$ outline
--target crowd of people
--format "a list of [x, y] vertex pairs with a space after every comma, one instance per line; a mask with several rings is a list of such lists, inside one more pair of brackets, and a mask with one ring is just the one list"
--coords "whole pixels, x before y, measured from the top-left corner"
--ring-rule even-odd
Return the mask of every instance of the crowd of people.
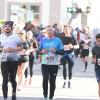
[[[13, 21], [6, 21], [2, 27], [2, 31], [0, 37], [0, 48], [2, 51], [1, 70], [3, 79], [2, 88], [4, 100], [7, 100], [8, 94], [8, 82], [10, 81], [12, 85], [12, 100], [16, 100], [16, 90], [20, 91], [23, 85], [25, 86], [28, 83], [30, 85], [32, 84], [33, 68], [34, 64], [37, 63], [41, 63], [41, 70], [43, 78], [43, 82], [42, 83], [44, 100], [48, 100], [48, 82], [50, 83], [49, 100], [53, 100], [54, 94], [56, 87], [56, 81], [57, 73], [59, 68], [59, 64], [63, 66], [63, 76], [64, 82], [62, 86], [64, 89], [66, 86], [67, 81], [68, 83], [67, 85], [69, 89], [71, 86], [71, 82], [74, 64], [74, 62], [73, 58], [75, 57], [75, 58], [79, 57], [83, 60], [84, 66], [83, 71], [86, 72], [88, 65], [88, 59], [90, 52], [91, 51], [92, 51], [93, 57], [93, 63], [95, 63], [95, 73], [99, 88], [99, 97], [100, 95], [100, 55], [99, 51], [100, 47], [100, 33], [97, 34], [96, 37], [95, 41], [92, 41], [91, 36], [91, 34], [89, 30], [89, 27], [83, 25], [82, 29], [77, 28], [79, 27], [74, 28], [69, 25], [63, 25], [62, 29], [58, 27], [57, 23], [51, 26], [49, 25], [45, 27], [41, 26], [43, 25], [37, 27], [31, 24], [31, 22], [26, 23], [23, 29], [18, 30], [20, 29], [15, 28], [14, 23]], [[91, 42], [93, 42], [94, 46], [95, 47], [91, 48]], [[28, 69], [30, 78], [28, 80]], [[68, 73], [68, 81], [67, 78], [67, 71]], [[68, 69], [67, 67], [68, 64]]]

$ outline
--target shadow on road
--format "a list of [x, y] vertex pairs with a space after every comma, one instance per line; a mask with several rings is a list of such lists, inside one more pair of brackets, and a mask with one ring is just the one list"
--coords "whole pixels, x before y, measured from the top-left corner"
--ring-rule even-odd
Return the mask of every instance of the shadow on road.
[[[17, 100], [45, 100], [41, 97], [17, 97]], [[84, 99], [80, 98], [56, 98], [53, 100], [97, 100], [95, 99], [86, 99], [82, 98]], [[0, 96], [0, 100], [3, 100], [3, 98], [4, 97]], [[7, 100], [11, 100], [11, 99], [10, 95]]]

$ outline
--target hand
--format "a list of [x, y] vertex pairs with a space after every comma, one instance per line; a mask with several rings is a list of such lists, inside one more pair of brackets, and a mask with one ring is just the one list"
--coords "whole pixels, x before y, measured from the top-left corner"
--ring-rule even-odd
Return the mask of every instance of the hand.
[[64, 45], [64, 50], [70, 50], [70, 46], [68, 45]]
[[41, 53], [47, 54], [49, 52], [45, 49], [42, 49]]
[[11, 53], [18, 51], [16, 49], [16, 48], [9, 48]]
[[55, 51], [55, 48], [50, 48], [50, 52], [55, 53], [56, 49]]
[[2, 50], [6, 53], [9, 53], [16, 52], [16, 49], [15, 48], [11, 48], [7, 47], [9, 48], [5, 48]]
[[71, 44], [69, 44], [69, 47], [71, 48], [75, 47]]
[[38, 50], [35, 48], [31, 50], [33, 51], [31, 52], [36, 52]]
[[10, 53], [11, 51], [11, 49], [9, 48], [3, 48], [3, 52], [6, 53]]
[[92, 62], [92, 64], [95, 64], [96, 63], [96, 59], [93, 59]]

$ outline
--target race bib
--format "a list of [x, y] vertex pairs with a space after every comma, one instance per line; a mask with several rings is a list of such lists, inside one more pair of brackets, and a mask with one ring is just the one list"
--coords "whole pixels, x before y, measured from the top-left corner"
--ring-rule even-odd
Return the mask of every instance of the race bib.
[[100, 58], [98, 58], [97, 60], [99, 67], [100, 65]]
[[79, 44], [75, 45], [74, 44], [74, 49], [79, 49]]
[[2, 56], [2, 61], [7, 61], [7, 58], [8, 54], [7, 53], [3, 53]]
[[82, 48], [87, 49], [90, 47], [87, 45], [86, 45]]
[[55, 59], [54, 55], [47, 55], [46, 57], [46, 61], [49, 63], [54, 61]]
[[64, 50], [70, 50], [69, 46], [68, 45], [64, 45]]
[[53, 61], [54, 60], [54, 56], [50, 56], [46, 58], [48, 61]]

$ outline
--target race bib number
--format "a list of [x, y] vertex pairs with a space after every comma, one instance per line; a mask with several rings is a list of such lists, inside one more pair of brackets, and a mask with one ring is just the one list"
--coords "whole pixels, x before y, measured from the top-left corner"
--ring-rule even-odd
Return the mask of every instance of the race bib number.
[[53, 56], [47, 56], [46, 59], [47, 63], [48, 61], [49, 63], [54, 61], [55, 59], [55, 57]]
[[7, 57], [8, 55], [9, 54], [5, 53], [3, 54], [2, 55], [2, 61], [7, 61]]
[[54, 60], [54, 56], [51, 56], [46, 58], [48, 59], [46, 60], [50, 61]]
[[100, 65], [100, 58], [98, 58], [97, 60], [99, 67]]

